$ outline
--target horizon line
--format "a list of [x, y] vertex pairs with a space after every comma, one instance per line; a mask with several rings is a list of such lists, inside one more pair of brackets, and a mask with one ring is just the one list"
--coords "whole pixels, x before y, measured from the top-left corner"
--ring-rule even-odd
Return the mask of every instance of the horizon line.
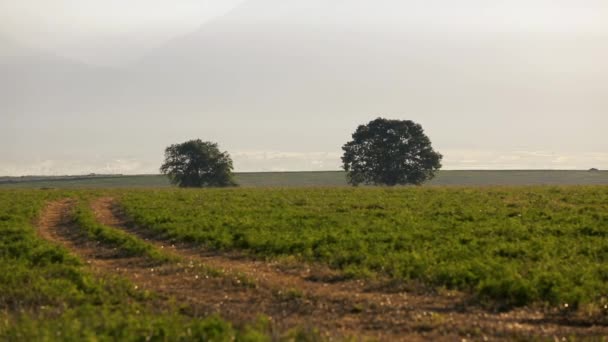
[[[45, 177], [49, 178], [56, 177], [111, 177], [154, 176], [164, 176], [160, 173], [136, 173], [132, 174], [124, 173], [86, 173], [81, 174], [44, 175], [29, 174], [16, 176], [0, 175], [0, 178], [15, 178], [38, 177]], [[528, 172], [533, 171], [537, 172], [546, 171], [555, 172], [564, 171], [577, 172], [602, 171], [606, 172], [608, 170], [604, 170], [595, 168], [583, 169], [566, 169], [532, 168], [528, 169], [522, 168], [516, 169], [445, 169], [437, 170], [437, 172], [447, 171], [450, 172], [520, 172], [524, 171]], [[235, 171], [232, 173], [236, 174], [287, 173], [344, 173], [347, 171], [341, 170], [302, 170], [298, 171]]]

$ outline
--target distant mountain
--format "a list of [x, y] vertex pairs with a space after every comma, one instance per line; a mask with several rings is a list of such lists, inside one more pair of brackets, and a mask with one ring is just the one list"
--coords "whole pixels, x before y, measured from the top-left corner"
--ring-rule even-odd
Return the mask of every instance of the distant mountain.
[[[349, 13], [338, 8], [349, 8], [346, 1], [306, 1], [250, 0], [227, 15], [204, 26], [198, 31], [170, 42], [132, 68], [145, 80], [140, 90], [172, 95], [168, 97], [188, 101], [193, 98], [205, 104], [227, 105], [237, 100], [244, 110], [248, 107], [265, 106], [265, 114], [272, 117], [273, 106], [277, 115], [284, 115], [285, 111], [310, 113], [311, 109], [321, 106], [331, 108], [342, 107], [353, 98], [376, 105], [387, 98], [400, 98], [410, 89], [437, 85], [428, 83], [429, 76], [443, 77], [441, 73], [433, 73], [432, 67], [442, 55], [441, 42], [425, 41], [414, 36], [388, 35], [355, 27], [356, 17], [337, 19], [332, 14]], [[453, 59], [463, 58], [454, 53]], [[335, 25], [342, 20], [345, 25]], [[167, 90], [165, 84], [172, 84]]]
[[7, 44], [0, 36], [0, 46], [4, 47], [3, 52], [0, 56], [0, 101], [3, 111], [21, 118], [34, 117], [44, 114], [51, 116], [55, 115], [69, 117], [77, 113], [81, 115], [86, 112], [87, 107], [101, 104], [100, 100], [107, 93], [113, 93], [120, 74], [114, 70], [90, 66], [43, 51], [24, 47], [7, 40]]
[[0, 34], [0, 58], [1, 58], [8, 55], [12, 55], [13, 53], [17, 48], [17, 46], [13, 41], [6, 37]]
[[[1, 62], [2, 74], [10, 77], [0, 79], [0, 102], [15, 115], [36, 117], [43, 113], [61, 120], [48, 120], [46, 128], [61, 124], [82, 130], [91, 125], [107, 126], [108, 136], [122, 130], [124, 143], [131, 143], [130, 130], [145, 131], [150, 143], [172, 134], [218, 138], [231, 144], [241, 144], [244, 139], [251, 138], [253, 149], [270, 149], [280, 141], [318, 151], [327, 151], [327, 145], [339, 146], [356, 125], [379, 115], [418, 120], [455, 146], [477, 146], [479, 141], [492, 141], [498, 146], [512, 139], [515, 131], [528, 138], [537, 135], [530, 127], [546, 127], [547, 141], [559, 143], [569, 129], [588, 130], [590, 138], [602, 136], [597, 124], [589, 125], [585, 122], [605, 122], [604, 80], [608, 77], [608, 66], [604, 61], [608, 54], [602, 37], [551, 34], [521, 35], [496, 32], [452, 32], [426, 10], [423, 18], [416, 17], [424, 2], [414, 2], [411, 12], [389, 0], [249, 0], [233, 11], [204, 25], [197, 31], [169, 42], [139, 61], [119, 69], [97, 68], [42, 53]], [[426, 30], [434, 19], [441, 30]], [[483, 127], [502, 127], [499, 132]], [[578, 121], [569, 122], [574, 112]], [[312, 134], [325, 139], [311, 139]]]
[[[144, 82], [138, 88], [144, 92], [168, 95], [162, 99], [220, 106], [242, 107], [241, 111], [256, 107], [270, 117], [282, 116], [287, 112], [314, 115], [314, 110], [320, 110], [321, 119], [329, 112], [337, 113], [353, 110], [370, 113], [453, 112], [466, 116], [470, 112], [492, 110], [486, 105], [494, 100], [498, 110], [513, 115], [528, 116], [513, 106], [518, 101], [529, 101], [529, 96], [560, 98], [574, 80], [560, 72], [574, 67], [585, 78], [598, 78], [597, 72], [607, 74], [608, 68], [588, 65], [589, 56], [603, 55], [607, 51], [593, 40], [558, 36], [523, 36], [504, 34], [434, 32], [423, 29], [408, 30], [408, 23], [391, 29], [380, 21], [385, 18], [417, 19], [390, 0], [373, 1], [319, 0], [249, 0], [229, 14], [209, 23], [196, 32], [170, 42], [132, 68]], [[566, 44], [576, 44], [578, 50], [555, 54]], [[599, 84], [586, 83], [599, 91]]]
[[31, 57], [40, 53], [33, 49], [29, 48], [17, 43], [16, 41], [0, 32], [0, 65], [12, 63], [18, 58]]

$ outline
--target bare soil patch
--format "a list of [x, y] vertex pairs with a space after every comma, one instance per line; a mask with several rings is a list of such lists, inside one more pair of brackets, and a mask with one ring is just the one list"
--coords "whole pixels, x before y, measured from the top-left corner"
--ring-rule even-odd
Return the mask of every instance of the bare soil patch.
[[[39, 231], [41, 236], [68, 248], [88, 263], [97, 272], [104, 274], [117, 274], [127, 278], [139, 288], [158, 293], [167, 305], [178, 304], [185, 313], [195, 316], [205, 316], [216, 313], [237, 324], [253, 321], [260, 313], [269, 317], [277, 334], [293, 327], [317, 327], [326, 338], [335, 339], [350, 337], [391, 341], [396, 340], [511, 340], [515, 338], [539, 338], [559, 339], [570, 336], [589, 337], [608, 336], [608, 327], [601, 325], [586, 324], [530, 309], [520, 309], [502, 313], [489, 312], [478, 307], [466, 305], [467, 299], [463, 294], [450, 292], [439, 294], [408, 290], [396, 285], [385, 287], [367, 282], [341, 279], [338, 273], [319, 265], [291, 264], [261, 261], [235, 254], [224, 254], [155, 239], [146, 228], [133, 226], [123, 214], [118, 204], [111, 198], [99, 198], [92, 206], [98, 220], [104, 224], [138, 236], [168, 253], [180, 257], [183, 261], [154, 267], [144, 258], [124, 258], [119, 251], [108, 249], [97, 243], [79, 238], [78, 228], [71, 224], [69, 211], [73, 203], [68, 200], [49, 203], [39, 222]], [[221, 270], [219, 277], [208, 269]]]

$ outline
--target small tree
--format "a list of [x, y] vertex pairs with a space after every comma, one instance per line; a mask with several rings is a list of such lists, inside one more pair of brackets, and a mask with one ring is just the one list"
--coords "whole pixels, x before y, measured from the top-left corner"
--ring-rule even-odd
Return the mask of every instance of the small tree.
[[344, 168], [347, 173], [349, 183], [355, 185], [363, 184], [385, 185], [412, 184], [419, 185], [434, 177], [435, 171], [441, 168], [442, 155], [433, 150], [430, 139], [425, 135], [422, 127], [418, 124], [408, 120], [391, 120], [379, 118], [359, 127], [352, 136], [352, 140], [343, 146], [344, 154], [342, 158]]
[[182, 187], [218, 187], [235, 186], [236, 184], [233, 179], [233, 162], [227, 152], [220, 152], [216, 143], [202, 141], [199, 139], [189, 141], [179, 144], [175, 144], [166, 148], [165, 153], [165, 160], [160, 169], [162, 173], [167, 175], [172, 183]]

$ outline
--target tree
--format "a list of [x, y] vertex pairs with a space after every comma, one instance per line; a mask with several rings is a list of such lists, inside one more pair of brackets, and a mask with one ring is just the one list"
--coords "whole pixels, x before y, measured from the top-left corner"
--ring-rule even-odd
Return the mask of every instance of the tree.
[[233, 162], [227, 152], [220, 152], [216, 143], [202, 141], [199, 139], [189, 141], [179, 144], [175, 144], [166, 148], [165, 153], [165, 160], [160, 169], [162, 173], [168, 175], [172, 183], [182, 187], [216, 187], [235, 186], [236, 184], [233, 179]]
[[412, 184], [419, 185], [434, 177], [435, 171], [441, 168], [442, 155], [433, 150], [430, 139], [426, 136], [421, 125], [409, 120], [390, 120], [382, 118], [378, 118], [365, 125], [360, 125], [352, 136], [353, 140], [343, 145], [344, 154], [342, 158], [344, 168], [347, 173], [349, 183], [355, 185], [363, 184], [385, 185]]

